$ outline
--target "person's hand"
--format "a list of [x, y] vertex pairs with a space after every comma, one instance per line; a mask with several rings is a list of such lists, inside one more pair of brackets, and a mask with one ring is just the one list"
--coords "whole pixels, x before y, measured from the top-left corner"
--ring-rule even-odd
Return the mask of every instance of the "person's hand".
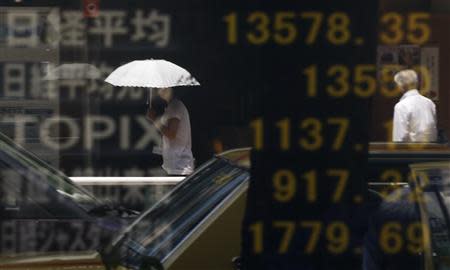
[[147, 115], [147, 119], [148, 119], [153, 122], [156, 121], [157, 117], [157, 115], [155, 111], [151, 109], [149, 111], [148, 109]]
[[147, 113], [147, 119], [152, 122], [152, 123], [155, 127], [157, 130], [161, 130], [162, 125], [160, 119], [158, 119], [157, 112], [156, 114], [155, 110], [149, 109]]

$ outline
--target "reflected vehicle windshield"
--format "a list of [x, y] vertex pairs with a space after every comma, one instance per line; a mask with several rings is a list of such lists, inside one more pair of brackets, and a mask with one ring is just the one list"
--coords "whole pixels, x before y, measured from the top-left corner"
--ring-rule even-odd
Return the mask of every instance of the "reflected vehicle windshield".
[[220, 157], [215, 157], [204, 165], [194, 174], [187, 178], [165, 197], [154, 206], [138, 218], [119, 238], [125, 237], [121, 248], [127, 247], [121, 253], [121, 257], [126, 261], [126, 265], [140, 265], [143, 256], [154, 257], [163, 262], [187, 237], [216, 207], [220, 207], [226, 197], [246, 185], [249, 178], [248, 170], [235, 165], [227, 159]]
[[[72, 182], [69, 178], [59, 171], [53, 168], [28, 151], [16, 144], [6, 136], [0, 132], [0, 159], [3, 164], [19, 173], [23, 174], [24, 179], [28, 181], [38, 181], [42, 180], [60, 194], [73, 200], [86, 211], [99, 207], [101, 203], [86, 191]], [[32, 175], [38, 176], [40, 177], [30, 177], [32, 171]]]
[[420, 203], [420, 212], [422, 219], [429, 227], [431, 242], [430, 250], [433, 252], [429, 256], [437, 267], [436, 269], [448, 269], [449, 265], [450, 251], [450, 176], [450, 162], [434, 162], [432, 163], [426, 163], [410, 165], [414, 175], [415, 184], [418, 190], [422, 192], [423, 199], [419, 201]]

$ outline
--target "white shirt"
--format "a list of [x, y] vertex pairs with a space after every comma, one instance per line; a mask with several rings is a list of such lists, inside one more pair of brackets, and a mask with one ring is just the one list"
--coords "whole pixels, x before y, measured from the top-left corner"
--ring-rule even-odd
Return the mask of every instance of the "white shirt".
[[178, 130], [174, 139], [170, 139], [165, 136], [162, 139], [162, 144], [163, 168], [168, 174], [181, 175], [187, 175], [192, 173], [194, 169], [194, 160], [191, 149], [191, 129], [189, 115], [186, 106], [180, 101], [174, 98], [168, 105], [164, 113], [161, 117], [161, 123], [165, 126], [167, 126], [170, 119], [175, 118], [179, 120]]
[[436, 116], [436, 111], [435, 104], [429, 99], [423, 96], [415, 89], [406, 92], [395, 106], [394, 110], [393, 131], [393, 142], [435, 142], [437, 139]]

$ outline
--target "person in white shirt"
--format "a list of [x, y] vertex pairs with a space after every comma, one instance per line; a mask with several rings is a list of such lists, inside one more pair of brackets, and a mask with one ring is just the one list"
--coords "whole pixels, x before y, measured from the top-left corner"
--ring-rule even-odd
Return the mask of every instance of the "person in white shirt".
[[168, 175], [188, 175], [192, 173], [194, 169], [194, 160], [191, 148], [191, 128], [189, 114], [187, 109], [181, 101], [173, 97], [173, 93], [171, 88], [162, 88], [158, 90], [158, 95], [167, 102], [167, 107], [162, 116], [158, 119], [156, 115], [150, 111], [148, 115], [149, 119], [153, 122], [154, 126], [162, 133], [162, 151], [163, 163], [162, 168], [166, 171]]
[[394, 80], [403, 94], [400, 100], [395, 106], [394, 110], [393, 131], [393, 142], [433, 142], [437, 141], [436, 114], [435, 104], [429, 99], [421, 95], [417, 89], [418, 87], [418, 74], [413, 70], [404, 70], [399, 72], [395, 75]]

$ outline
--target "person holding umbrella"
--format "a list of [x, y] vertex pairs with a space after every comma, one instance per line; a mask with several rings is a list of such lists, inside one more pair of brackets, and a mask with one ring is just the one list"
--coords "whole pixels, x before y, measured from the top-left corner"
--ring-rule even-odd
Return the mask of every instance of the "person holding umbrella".
[[158, 118], [157, 114], [154, 110], [149, 110], [148, 117], [153, 123], [156, 128], [161, 132], [163, 140], [162, 147], [163, 164], [162, 167], [169, 175], [188, 175], [192, 173], [194, 169], [194, 159], [191, 149], [192, 145], [191, 140], [191, 128], [188, 110], [180, 100], [173, 97], [173, 92], [172, 88], [161, 88], [157, 90], [158, 95], [168, 104], [162, 116]]
[[[166, 102], [167, 106], [160, 117], [156, 107], [148, 110], [147, 116], [157, 129], [161, 132], [163, 140], [162, 149], [163, 163], [162, 167], [166, 171], [168, 175], [188, 175], [192, 173], [194, 169], [194, 159], [191, 148], [191, 128], [188, 110], [182, 102], [174, 97], [172, 87], [181, 86], [196, 86], [200, 85], [196, 79], [186, 70], [179, 66], [164, 60], [141, 60], [133, 61], [118, 68], [111, 73], [105, 81], [116, 86], [141, 87], [156, 89], [159, 98]], [[150, 97], [149, 103], [151, 107], [152, 101]]]

